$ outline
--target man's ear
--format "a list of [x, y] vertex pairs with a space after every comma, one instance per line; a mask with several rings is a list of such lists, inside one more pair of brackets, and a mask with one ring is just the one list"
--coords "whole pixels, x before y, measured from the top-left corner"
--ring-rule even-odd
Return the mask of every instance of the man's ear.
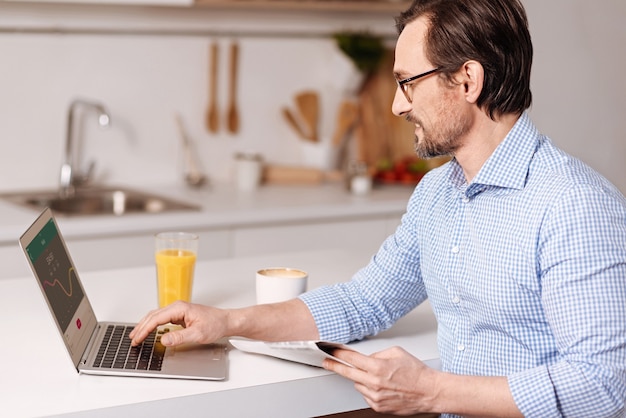
[[457, 75], [457, 80], [464, 86], [465, 97], [468, 103], [476, 103], [482, 91], [484, 79], [484, 68], [478, 61], [470, 60], [463, 64]]

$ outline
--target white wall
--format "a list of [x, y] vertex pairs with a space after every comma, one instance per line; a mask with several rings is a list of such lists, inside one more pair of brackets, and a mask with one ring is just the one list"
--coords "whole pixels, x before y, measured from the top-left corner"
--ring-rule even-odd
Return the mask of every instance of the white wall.
[[606, 176], [619, 187], [622, 192], [626, 192], [626, 76], [626, 3], [622, 0], [600, 0], [596, 1], [576, 0], [523, 0], [528, 12], [535, 53], [532, 81], [534, 100], [531, 114], [538, 127], [562, 148], [586, 162]]
[[[302, 163], [310, 156], [281, 118], [280, 107], [291, 103], [293, 92], [311, 87], [322, 92], [322, 131], [328, 138], [334, 126], [334, 110], [355, 72], [328, 37], [314, 35], [348, 27], [367, 27], [392, 35], [394, 31], [391, 18], [367, 15], [310, 13], [272, 13], [148, 8], [52, 6], [0, 3], [0, 190], [56, 186], [65, 138], [67, 106], [75, 96], [101, 100], [112, 113], [113, 127], [106, 131], [98, 130], [94, 119], [85, 121], [85, 154], [97, 160], [99, 178], [114, 183], [145, 184], [182, 182], [180, 146], [173, 114], [180, 111], [209, 175], [216, 181], [230, 180], [232, 154], [240, 149], [261, 151], [268, 161]], [[621, 0], [602, 0], [591, 3], [585, 0], [525, 0], [535, 47], [532, 115], [539, 127], [560, 146], [592, 165], [626, 192], [626, 79], [623, 75], [626, 64], [626, 4]], [[239, 98], [242, 124], [240, 134], [233, 136], [223, 131], [211, 136], [202, 125], [207, 99], [208, 45], [215, 40], [221, 46], [220, 99], [223, 111], [226, 104], [227, 48], [233, 38], [239, 39], [241, 55]], [[139, 29], [143, 34], [128, 34], [130, 29]], [[122, 34], [108, 33], [111, 28]]]
[[[100, 130], [93, 115], [85, 126], [85, 153], [97, 159], [100, 174], [115, 182], [172, 182], [177, 180], [182, 160], [179, 137], [174, 117], [180, 111], [191, 138], [195, 140], [204, 164], [213, 177], [226, 178], [229, 174], [231, 157], [236, 150], [249, 149], [261, 151], [270, 159], [280, 160], [282, 154], [299, 158], [299, 143], [281, 119], [280, 106], [290, 104], [292, 92], [309, 87], [322, 88], [331, 76], [327, 63], [336, 59], [333, 44], [327, 40], [308, 40], [305, 47], [298, 39], [240, 39], [241, 67], [239, 93], [241, 132], [235, 136], [227, 133], [225, 129], [227, 77], [227, 53], [231, 39], [220, 39], [222, 64], [219, 75], [222, 130], [216, 135], [209, 134], [203, 126], [207, 97], [207, 58], [209, 41], [203, 38], [148, 36], [116, 37], [85, 35], [29, 35], [0, 40], [1, 55], [14, 58], [3, 70], [0, 111], [4, 117], [1, 126], [3, 141], [19, 144], [1, 156], [2, 179], [11, 179], [11, 183], [2, 186], [33, 186], [41, 182], [54, 187], [64, 146], [67, 106], [74, 96], [99, 99], [108, 107], [112, 116], [112, 129]], [[12, 176], [17, 162], [31, 166], [17, 177]], [[290, 63], [288, 57], [299, 57]]]

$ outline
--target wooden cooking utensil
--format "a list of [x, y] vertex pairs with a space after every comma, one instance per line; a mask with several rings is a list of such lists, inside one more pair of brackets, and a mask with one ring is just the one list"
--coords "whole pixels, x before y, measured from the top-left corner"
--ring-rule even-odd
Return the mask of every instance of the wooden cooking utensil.
[[358, 105], [355, 101], [345, 100], [341, 104], [338, 112], [335, 131], [333, 135], [332, 142], [335, 147], [340, 147], [345, 139], [357, 122], [359, 113]]
[[298, 121], [296, 117], [289, 108], [283, 106], [282, 111], [284, 117], [295, 132], [303, 139], [307, 139], [307, 133], [303, 129], [301, 125]]
[[319, 102], [319, 98], [317, 93], [313, 91], [305, 91], [296, 95], [295, 102], [303, 121], [306, 125], [308, 134], [305, 138], [315, 142], [319, 141], [318, 132]]
[[238, 43], [236, 41], [231, 44], [230, 52], [229, 85], [229, 97], [227, 113], [227, 127], [229, 132], [233, 134], [237, 133], [239, 129], [239, 116], [236, 99], [237, 87], [238, 60], [239, 50]]
[[210, 48], [209, 77], [209, 100], [205, 123], [209, 132], [216, 133], [219, 128], [219, 117], [217, 105], [217, 79], [218, 57], [218, 44], [214, 41]]
[[350, 134], [353, 132], [359, 121], [359, 105], [354, 101], [346, 100], [341, 103], [338, 111], [336, 125], [332, 140], [332, 144], [336, 151], [334, 166], [339, 169], [343, 169], [347, 165], [348, 155], [348, 143], [350, 138]]

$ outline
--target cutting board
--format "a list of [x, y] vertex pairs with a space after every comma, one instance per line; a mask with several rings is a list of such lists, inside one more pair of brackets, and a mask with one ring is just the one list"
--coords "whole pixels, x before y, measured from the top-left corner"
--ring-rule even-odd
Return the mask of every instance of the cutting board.
[[388, 50], [378, 70], [368, 78], [358, 96], [360, 112], [359, 124], [356, 128], [355, 135], [357, 142], [357, 155], [359, 159], [372, 167], [385, 158], [394, 161], [407, 157], [415, 155], [414, 148], [414, 126], [403, 118], [394, 115], [391, 109], [397, 85], [393, 77], [393, 51]]

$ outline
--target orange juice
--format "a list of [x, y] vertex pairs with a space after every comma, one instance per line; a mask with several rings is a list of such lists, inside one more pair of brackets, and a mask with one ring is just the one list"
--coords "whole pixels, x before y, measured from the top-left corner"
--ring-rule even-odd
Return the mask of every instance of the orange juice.
[[193, 282], [196, 254], [190, 250], [168, 249], [157, 251], [155, 255], [157, 270], [157, 276], [159, 307], [163, 307], [168, 305], [177, 300], [190, 301]]

